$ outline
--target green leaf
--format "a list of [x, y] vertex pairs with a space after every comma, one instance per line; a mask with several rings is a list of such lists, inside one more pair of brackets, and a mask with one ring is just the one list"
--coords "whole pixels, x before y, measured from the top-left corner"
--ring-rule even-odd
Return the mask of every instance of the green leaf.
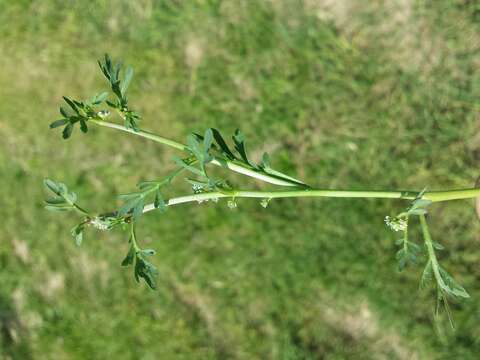
[[64, 101], [68, 104], [75, 113], [79, 114], [79, 110], [77, 106], [72, 99], [69, 98], [65, 96], [63, 96]]
[[57, 195], [60, 195], [60, 188], [56, 182], [52, 180], [48, 179], [44, 179], [44, 185], [52, 192]]
[[203, 141], [204, 148], [205, 152], [209, 152], [207, 151], [211, 148], [213, 141], [213, 133], [211, 128], [210, 128], [206, 130], [205, 133]]
[[429, 260], [426, 265], [423, 271], [420, 283], [420, 287], [423, 288], [425, 288], [432, 279], [432, 264], [430, 260]]
[[76, 208], [70, 205], [45, 205], [44, 209], [51, 211], [68, 211], [73, 210]]
[[281, 179], [287, 180], [298, 184], [298, 186], [305, 187], [307, 187], [307, 185], [303, 182], [297, 179], [280, 172], [275, 170], [271, 168], [264, 168], [265, 173], [269, 174]]
[[464, 288], [452, 278], [450, 274], [445, 270], [439, 266], [439, 271], [443, 282], [441, 281], [439, 282], [439, 286], [448, 294], [452, 296], [465, 298], [469, 298], [470, 296]]
[[65, 108], [61, 107], [60, 106], [59, 112], [60, 110], [60, 114], [66, 118], [69, 118], [70, 116], [70, 115]]
[[49, 125], [49, 128], [53, 129], [64, 125], [68, 123], [68, 120], [66, 119], [60, 119], [53, 122]]
[[72, 123], [68, 123], [65, 127], [62, 133], [62, 135], [64, 139], [68, 139], [71, 135], [73, 130], [73, 125]]
[[136, 259], [135, 267], [135, 271], [134, 273], [136, 281], [139, 282], [140, 277], [144, 279], [144, 280], [151, 289], [156, 289], [156, 284], [155, 279], [158, 274], [158, 272], [154, 265], [147, 261], [139, 254]]
[[268, 153], [266, 152], [265, 152], [262, 157], [262, 168], [265, 169], [269, 169], [271, 168], [270, 163], [270, 158]]
[[242, 132], [238, 129], [237, 129], [234, 134], [232, 138], [234, 142], [235, 146], [235, 148], [240, 155], [244, 162], [254, 168], [256, 168], [256, 166], [249, 161], [246, 151], [245, 142], [245, 138]]
[[151, 249], [143, 249], [139, 252], [143, 255], [148, 256], [152, 256], [156, 254], [155, 250]]
[[140, 200], [133, 209], [133, 211], [132, 215], [134, 220], [136, 220], [143, 214], [144, 204], [144, 200], [142, 196], [140, 199]]
[[92, 100], [93, 100], [92, 103], [94, 105], [98, 105], [105, 101], [109, 95], [108, 92], [101, 92], [103, 93], [96, 94]]
[[83, 133], [87, 133], [88, 129], [87, 125], [85, 121], [86, 120], [81, 119], [80, 122], [80, 128]]
[[84, 228], [83, 224], [80, 224], [78, 225], [72, 229], [71, 233], [75, 240], [75, 244], [78, 246], [81, 246], [83, 239], [83, 234]]
[[106, 100], [106, 104], [111, 107], [116, 109], [120, 107], [120, 105], [118, 103], [112, 102], [108, 100]]
[[142, 197], [143, 196], [139, 195], [126, 202], [124, 205], [122, 205], [118, 211], [118, 215], [121, 217], [125, 216], [128, 213], [133, 209], [136, 208], [142, 201], [142, 207], [143, 205]]
[[197, 168], [186, 163], [185, 160], [182, 159], [176, 156], [174, 156], [174, 160], [176, 164], [197, 175], [203, 177], [205, 177], [205, 173], [201, 170]]
[[134, 263], [135, 255], [135, 250], [133, 245], [131, 245], [128, 252], [126, 256], [121, 263], [121, 266], [126, 267], [131, 265]]
[[138, 183], [137, 186], [140, 190], [144, 190], [147, 189], [152, 188], [158, 185], [160, 183], [157, 181], [142, 181]]
[[48, 205], [57, 205], [68, 204], [63, 197], [56, 197], [54, 198], [46, 199], [45, 202]]
[[156, 190], [156, 191], [154, 203], [154, 207], [158, 209], [160, 209], [161, 212], [163, 212], [167, 210], [167, 207], [163, 198], [161, 194], [159, 189]]
[[235, 156], [226, 143], [221, 134], [217, 129], [211, 128], [212, 133], [216, 143], [219, 147], [224, 155], [231, 160], [233, 160], [237, 158]]
[[126, 70], [125, 75], [120, 88], [122, 96], [125, 96], [126, 91], [130, 83], [133, 76], [133, 69], [132, 67], [128, 67]]

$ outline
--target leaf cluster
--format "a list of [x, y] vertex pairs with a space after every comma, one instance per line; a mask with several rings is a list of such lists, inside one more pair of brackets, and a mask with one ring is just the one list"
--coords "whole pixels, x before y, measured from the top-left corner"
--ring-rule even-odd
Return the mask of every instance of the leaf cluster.
[[[409, 241], [407, 236], [404, 236], [404, 238], [401, 238], [396, 241], [396, 245], [400, 246], [400, 249], [396, 252], [396, 257], [398, 264], [398, 270], [402, 271], [409, 265], [413, 265], [417, 263], [418, 259], [421, 254], [421, 249], [419, 245], [413, 242]], [[404, 233], [407, 234], [407, 231]]]
[[105, 54], [104, 61], [98, 61], [99, 67], [106, 78], [109, 82], [112, 91], [116, 97], [116, 101], [106, 101], [109, 106], [119, 111], [123, 116], [126, 127], [135, 131], [139, 131], [138, 122], [141, 118], [139, 114], [129, 108], [128, 103], [127, 90], [131, 82], [133, 75], [133, 71], [132, 67], [128, 66], [122, 75], [122, 68], [123, 66], [121, 62], [114, 63], [108, 54]]
[[[271, 168], [269, 153], [264, 153], [262, 157], [262, 161], [258, 164], [251, 160], [247, 153], [247, 148], [244, 134], [238, 129], [233, 133], [232, 140], [234, 145], [233, 150], [231, 149], [220, 132], [220, 131], [214, 128], [211, 128], [206, 131], [204, 136], [193, 134], [197, 140], [206, 142], [214, 156], [215, 160], [219, 161], [223, 167], [228, 167], [227, 162], [231, 162], [241, 165], [257, 172], [266, 174], [288, 182], [300, 187], [308, 187], [306, 184], [299, 180]], [[190, 144], [189, 142], [189, 146], [192, 151]]]
[[108, 96], [108, 93], [105, 92], [94, 95], [91, 99], [84, 101], [75, 100], [65, 96], [63, 98], [69, 108], [60, 107], [60, 114], [64, 117], [51, 123], [50, 128], [56, 128], [64, 125], [62, 135], [64, 139], [68, 139], [72, 134], [75, 124], [79, 123], [82, 132], [87, 133], [88, 131], [88, 127], [87, 122], [91, 119], [100, 119], [106, 114], [103, 112], [97, 112], [94, 108], [94, 106], [98, 105], [105, 101]]
[[155, 251], [151, 249], [140, 249], [138, 246], [135, 233], [134, 224], [132, 223], [130, 239], [129, 240], [130, 247], [128, 252], [121, 265], [125, 267], [132, 266], [133, 264], [135, 281], [139, 282], [142, 278], [151, 289], [156, 289], [156, 278], [158, 275], [158, 271], [156, 267], [151, 263], [146, 258], [155, 254]]
[[69, 191], [67, 187], [64, 183], [56, 182], [50, 179], [45, 179], [44, 182], [45, 187], [51, 192], [53, 196], [45, 200], [45, 209], [52, 211], [63, 211], [78, 210], [78, 205], [76, 205], [77, 197], [76, 193]]

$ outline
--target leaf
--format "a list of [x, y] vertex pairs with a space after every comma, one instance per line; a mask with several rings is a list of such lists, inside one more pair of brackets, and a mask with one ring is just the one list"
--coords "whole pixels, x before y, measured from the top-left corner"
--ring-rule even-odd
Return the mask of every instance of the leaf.
[[75, 113], [79, 114], [79, 110], [77, 106], [76, 105], [73, 100], [65, 96], [63, 96], [64, 101], [68, 104]]
[[151, 256], [155, 255], [156, 254], [155, 250], [151, 249], [143, 249], [140, 251], [142, 255]]
[[54, 198], [46, 199], [45, 202], [48, 205], [55, 205], [68, 204], [63, 197], [56, 197]]
[[121, 106], [117, 103], [112, 102], [108, 100], [106, 100], [107, 105], [111, 107], [116, 109], [120, 107]]
[[126, 256], [121, 263], [121, 266], [125, 267], [128, 266], [132, 265], [134, 263], [135, 255], [135, 250], [133, 245], [131, 245], [128, 252]]
[[109, 95], [108, 92], [101, 92], [103, 93], [96, 94], [92, 102], [93, 105], [98, 105], [105, 101]]
[[396, 258], [398, 262], [398, 267], [399, 271], [402, 271], [405, 267], [407, 263], [407, 254], [404, 248], [401, 248], [396, 254]]
[[51, 129], [59, 127], [68, 123], [68, 120], [66, 119], [60, 119], [53, 122], [49, 125], [49, 129], [50, 127]]
[[208, 128], [205, 132], [203, 143], [205, 152], [209, 152], [207, 151], [211, 148], [213, 141], [213, 133], [211, 128]]
[[83, 224], [79, 224], [81, 225], [78, 225], [72, 229], [71, 233], [75, 240], [75, 243], [77, 246], [81, 246], [83, 239], [83, 231], [84, 229]]
[[265, 168], [264, 170], [267, 174], [272, 175], [278, 178], [286, 180], [297, 183], [298, 186], [304, 187], [308, 187], [305, 183], [297, 179], [280, 172], [275, 170], [271, 168]]
[[432, 279], [432, 264], [430, 260], [429, 260], [426, 265], [423, 271], [420, 283], [420, 287], [424, 289], [427, 285]]
[[262, 167], [263, 169], [267, 169], [271, 168], [270, 163], [270, 158], [268, 153], [266, 152], [265, 152], [262, 157]]
[[224, 155], [231, 160], [233, 160], [237, 158], [235, 156], [226, 143], [221, 134], [217, 129], [211, 128], [212, 133], [216, 143], [220, 148]]
[[139, 254], [136, 259], [135, 270], [134, 274], [137, 282], [139, 282], [140, 277], [144, 279], [144, 280], [151, 289], [156, 289], [156, 285], [155, 278], [158, 274], [158, 272], [154, 265], [147, 261]]
[[158, 185], [159, 183], [156, 181], [142, 181], [137, 184], [137, 186], [140, 190], [144, 190], [150, 188], [152, 188]]
[[81, 119], [80, 122], [80, 128], [83, 133], [87, 133], [88, 132], [88, 128], [86, 123], [85, 120]]
[[67, 204], [68, 205], [45, 205], [44, 209], [51, 211], [68, 211], [73, 210], [76, 208], [72, 206]]
[[71, 136], [73, 129], [73, 125], [72, 123], [68, 123], [68, 125], [66, 125], [62, 133], [62, 137], [65, 139], [67, 139]]
[[187, 138], [187, 144], [191, 152], [199, 161], [203, 161], [203, 153], [200, 148], [200, 144], [197, 138], [193, 135], [189, 135]]
[[186, 163], [185, 160], [182, 159], [176, 156], [174, 158], [175, 163], [180, 166], [193, 173], [202, 177], [205, 177], [205, 173], [203, 172], [199, 169]]
[[144, 200], [142, 196], [140, 199], [133, 209], [133, 211], [132, 215], [134, 220], [138, 219], [143, 213], [144, 205]]
[[58, 185], [55, 181], [48, 179], [44, 179], [44, 185], [52, 192], [57, 195], [60, 195], [60, 189]]
[[66, 118], [69, 118], [70, 116], [65, 108], [61, 107], [60, 106], [59, 112], [60, 110], [60, 114]]
[[245, 142], [245, 138], [242, 132], [238, 129], [237, 129], [234, 134], [232, 138], [234, 142], [235, 146], [235, 148], [245, 163], [255, 168], [256, 168], [249, 160], [246, 151]]
[[160, 209], [161, 212], [163, 212], [167, 210], [167, 207], [163, 198], [161, 194], [159, 189], [156, 190], [156, 191], [154, 203], [154, 207]]
[[128, 67], [126, 70], [125, 75], [120, 88], [122, 96], [125, 96], [126, 91], [130, 83], [133, 76], [133, 69], [132, 67]]
[[443, 282], [441, 281], [439, 282], [439, 286], [448, 294], [453, 296], [465, 298], [469, 298], [470, 296], [464, 288], [458, 283], [454, 280], [448, 272], [439, 266], [439, 271]]
[[138, 206], [138, 205], [142, 199], [141, 194], [140, 195], [135, 197], [128, 201], [123, 205], [122, 205], [118, 211], [118, 215], [121, 217], [125, 216], [128, 213], [133, 209]]

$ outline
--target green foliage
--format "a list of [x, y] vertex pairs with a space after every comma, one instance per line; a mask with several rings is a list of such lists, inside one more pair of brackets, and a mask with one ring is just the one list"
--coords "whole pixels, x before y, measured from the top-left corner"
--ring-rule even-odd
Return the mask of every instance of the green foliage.
[[158, 275], [158, 271], [155, 266], [146, 259], [147, 256], [151, 256], [155, 254], [155, 251], [151, 249], [140, 249], [136, 240], [135, 227], [134, 223], [132, 222], [129, 241], [130, 246], [127, 255], [121, 263], [123, 267], [133, 266], [134, 270], [134, 277], [138, 283], [142, 278], [148, 286], [153, 290], [155, 290], [157, 286], [155, 280]]
[[80, 129], [83, 133], [87, 133], [88, 129], [87, 122], [92, 119], [102, 119], [109, 114], [103, 110], [104, 111], [96, 111], [93, 107], [101, 104], [106, 100], [108, 93], [105, 92], [95, 95], [90, 99], [86, 101], [78, 101], [64, 96], [63, 98], [70, 108], [66, 110], [64, 107], [60, 107], [60, 113], [64, 118], [55, 121], [50, 124], [50, 128], [56, 128], [65, 125], [62, 133], [63, 139], [68, 139], [72, 133], [76, 123], [80, 123]]
[[[80, 209], [77, 204], [77, 197], [76, 193], [69, 191], [65, 184], [48, 179], [45, 179], [44, 182], [45, 187], [55, 196], [45, 199], [45, 209], [53, 211], [63, 211], [78, 210]], [[86, 213], [80, 210], [84, 214]]]
[[121, 77], [122, 63], [114, 63], [106, 53], [103, 62], [99, 60], [98, 64], [102, 72], [109, 82], [113, 93], [116, 97], [116, 101], [107, 101], [108, 105], [119, 112], [122, 116], [126, 127], [135, 131], [139, 131], [138, 124], [141, 117], [138, 113], [130, 109], [128, 105], [127, 91], [133, 76], [133, 70], [131, 67], [127, 67], [122, 79]]
[[[259, 199], [239, 199], [240, 211], [227, 212], [221, 199], [218, 205], [181, 205], [160, 216], [143, 216], [138, 224], [138, 236], [157, 251], [162, 277], [157, 294], [142, 286], [132, 287], [130, 272], [116, 272], [123, 247], [123, 232], [95, 233], [87, 227], [87, 246], [78, 251], [69, 240], [70, 212], [57, 219], [37, 205], [43, 194], [39, 183], [46, 174], [61, 180], [99, 211], [115, 209], [117, 192], [125, 192], [141, 178], [152, 179], [162, 176], [171, 151], [108, 129], [101, 131], [89, 123], [89, 134], [62, 145], [61, 136], [45, 132], [45, 123], [56, 118], [54, 106], [62, 94], [82, 99], [90, 89], [101, 91], [103, 78], [91, 73], [105, 45], [110, 53], [135, 62], [135, 85], [127, 90], [131, 103], [149, 121], [141, 124], [154, 132], [182, 140], [188, 132], [214, 127], [222, 130], [228, 141], [237, 126], [245, 132], [250, 158], [256, 160], [263, 150], [272, 154], [272, 166], [316, 186], [332, 188], [416, 188], [429, 183], [430, 189], [467, 188], [476, 177], [479, 87], [474, 36], [478, 31], [473, 2], [444, 0], [426, 3], [345, 2], [341, 9], [318, 2], [256, 1], [241, 2], [209, 1], [173, 2], [144, 1], [141, 8], [131, 1], [83, 3], [48, 0], [42, 2], [12, 1], [0, 4], [2, 65], [0, 97], [2, 143], [0, 149], [2, 231], [5, 241], [0, 241], [2, 334], [0, 338], [0, 357], [27, 359], [44, 358], [54, 354], [66, 358], [185, 358], [193, 359], [258, 358], [363, 358], [476, 359], [479, 352], [477, 311], [478, 283], [477, 222], [468, 200], [431, 205], [429, 223], [433, 236], [450, 250], [437, 253], [442, 265], [467, 289], [473, 299], [453, 304], [457, 330], [432, 337], [430, 291], [416, 292], [417, 268], [395, 275], [393, 242], [399, 233], [387, 234], [377, 222], [402, 200], [310, 199], [284, 199], [271, 202], [267, 212], [258, 205]], [[64, 286], [43, 294], [56, 276], [64, 276]], [[415, 216], [410, 223], [410, 240], [420, 244]], [[28, 246], [29, 258], [25, 264], [18, 252], [17, 241]], [[237, 187], [251, 187], [245, 178], [231, 177]], [[196, 49], [197, 60], [191, 62], [191, 49]], [[421, 37], [411, 37], [421, 25]]]
[[[271, 168], [269, 155], [264, 152], [261, 164], [256, 164], [249, 159], [246, 148], [245, 136], [237, 129], [232, 137], [235, 153], [230, 149], [220, 132], [216, 129], [208, 128], [203, 135], [193, 134], [188, 136], [185, 151], [190, 155], [186, 158], [175, 157], [174, 160], [179, 167], [161, 181], [150, 181], [138, 183], [138, 191], [119, 196], [125, 202], [110, 218], [100, 215], [94, 218], [90, 218], [75, 227], [72, 231], [76, 244], [81, 245], [83, 238], [83, 231], [86, 223], [102, 230], [109, 230], [117, 225], [131, 223], [130, 248], [121, 265], [125, 266], [134, 265], [134, 273], [137, 283], [142, 277], [151, 289], [156, 289], [155, 279], [158, 271], [145, 257], [154, 254], [154, 250], [143, 250], [138, 247], [135, 232], [135, 225], [145, 211], [146, 200], [153, 196], [153, 209], [158, 209], [164, 212], [167, 207], [161, 192], [162, 187], [168, 185], [183, 170], [188, 171], [199, 179], [186, 179], [191, 185], [195, 195], [184, 201], [199, 201], [218, 200], [218, 193], [232, 197], [226, 203], [231, 210], [237, 207], [236, 197], [242, 193], [234, 189], [226, 180], [211, 178], [205, 169], [208, 164], [215, 162], [228, 169], [233, 165], [241, 167], [244, 174], [255, 177], [258, 172], [284, 180], [289, 185], [294, 185], [303, 190], [303, 196], [309, 196], [309, 188], [302, 182]], [[434, 251], [444, 248], [431, 240], [425, 220], [428, 206], [432, 203], [425, 189], [419, 192], [406, 210], [392, 218], [386, 217], [385, 222], [393, 230], [403, 232], [404, 236], [395, 243], [401, 247], [396, 254], [398, 268], [401, 272], [407, 265], [416, 264], [421, 252], [420, 246], [408, 239], [409, 219], [413, 216], [420, 216], [426, 246], [428, 251], [428, 260], [421, 279], [423, 287], [431, 277], [432, 270], [437, 284], [438, 298], [442, 300], [449, 314], [446, 296], [459, 297], [468, 297], [466, 291], [443, 269], [439, 265]], [[133, 75], [133, 70], [128, 67], [123, 78], [120, 78], [121, 64], [112, 62], [109, 56], [105, 54], [105, 61], [99, 63], [102, 72], [109, 81], [113, 92], [117, 98], [117, 103], [106, 102], [112, 107], [117, 109], [125, 121], [125, 129], [139, 131], [136, 121], [129, 121], [126, 91]], [[64, 131], [64, 137], [69, 138], [74, 121], [80, 121], [81, 129], [86, 132], [86, 122], [98, 113], [91, 107], [100, 104], [106, 99], [107, 94], [93, 96], [90, 102], [84, 103], [63, 97], [77, 115], [71, 117], [62, 109], [65, 118], [58, 122], [53, 123], [54, 127], [68, 123]], [[46, 180], [45, 185], [58, 196], [50, 200], [47, 206], [61, 210], [77, 209], [75, 193], [69, 193], [65, 185]], [[269, 202], [276, 194], [265, 192], [265, 198], [260, 202], [265, 209]], [[171, 145], [170, 141], [163, 138], [155, 137], [158, 142]], [[375, 192], [366, 193], [365, 197], [376, 197]], [[257, 196], [252, 193], [243, 195], [247, 197]], [[208, 195], [200, 198], [196, 195]], [[407, 192], [405, 198], [411, 197]], [[323, 191], [323, 195], [329, 191]]]

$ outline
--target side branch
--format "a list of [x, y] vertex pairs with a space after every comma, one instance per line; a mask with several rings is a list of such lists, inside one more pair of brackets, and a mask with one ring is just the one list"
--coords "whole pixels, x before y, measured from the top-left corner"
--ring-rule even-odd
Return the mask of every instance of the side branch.
[[[294, 187], [305, 187], [305, 185], [303, 184], [285, 180], [276, 176], [258, 172], [258, 171], [233, 161], [221, 161], [215, 158], [211, 163], [218, 166], [225, 167], [235, 172], [269, 183], [276, 185]], [[136, 131], [125, 126], [105, 121], [92, 119], [91, 122], [98, 125], [123, 131], [142, 137], [146, 138], [182, 151], [188, 151], [187, 145], [159, 136], [148, 131], [142, 130]]]

